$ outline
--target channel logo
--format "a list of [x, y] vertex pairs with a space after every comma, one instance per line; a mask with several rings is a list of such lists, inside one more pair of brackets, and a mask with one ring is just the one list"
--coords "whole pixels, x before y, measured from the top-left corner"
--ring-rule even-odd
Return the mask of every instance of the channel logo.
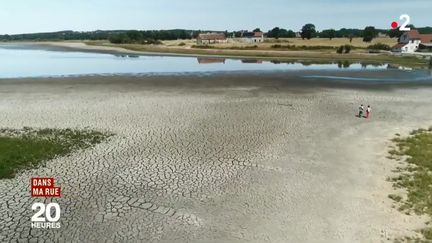
[[[61, 225], [59, 221], [61, 216], [61, 209], [58, 203], [53, 202], [46, 204], [41, 202], [37, 202], [32, 205], [31, 209], [35, 212], [31, 218], [31, 228], [46, 229], [57, 229], [61, 227]], [[61, 197], [61, 188], [55, 186], [54, 178], [31, 178], [31, 193], [32, 197]]]

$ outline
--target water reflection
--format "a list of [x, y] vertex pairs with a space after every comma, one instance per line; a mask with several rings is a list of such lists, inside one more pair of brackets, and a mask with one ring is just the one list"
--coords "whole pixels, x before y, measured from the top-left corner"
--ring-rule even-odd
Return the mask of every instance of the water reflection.
[[[121, 74], [134, 75], [183, 73], [204, 72], [271, 71], [324, 70], [359, 70], [370, 69], [374, 70], [397, 69], [401, 69], [401, 66], [394, 66], [381, 63], [367, 62], [352, 62], [345, 60], [336, 60], [332, 61], [324, 60], [289, 60], [285, 61], [277, 60], [264, 60], [257, 58], [232, 59], [220, 57], [192, 57], [144, 55], [124, 54], [126, 53], [116, 55], [105, 53], [76, 52], [56, 50], [48, 51], [44, 49], [29, 48], [24, 45], [14, 45], [12, 49], [11, 46], [0, 44], [0, 78], [29, 77], [54, 76], [89, 75], [117, 75]], [[429, 71], [424, 73], [429, 75]]]
[[287, 61], [275, 60], [271, 60], [270, 63], [275, 64], [287, 64], [289, 65], [300, 64], [305, 67], [316, 65], [333, 65], [337, 66], [337, 68], [341, 69], [345, 69], [350, 68], [353, 66], [358, 66], [362, 69], [367, 69], [371, 68], [376, 69], [385, 69], [387, 68], [387, 64], [372, 62], [354, 62], [347, 60], [324, 61], [320, 60], [309, 61], [307, 60], [297, 60]]
[[[338, 61], [337, 66], [338, 64], [338, 68], [348, 68], [352, 65], [351, 64], [350, 62], [345, 60], [346, 61]], [[362, 67], [363, 69], [363, 64]]]
[[119, 54], [114, 54], [115, 57], [128, 58], [139, 58], [139, 55], [133, 55]]
[[262, 60], [246, 59], [240, 61], [243, 63], [248, 64], [262, 64], [263, 62]]
[[[271, 64], [278, 65], [283, 64], [296, 66], [309, 67], [315, 67], [320, 65], [324, 67], [331, 65], [340, 69], [360, 68], [361, 69], [380, 69], [403, 70], [413, 70], [413, 68], [392, 64], [387, 64], [367, 61], [359, 62], [355, 62], [347, 60], [324, 61], [320, 60], [311, 60], [313, 61], [305, 60], [290, 60], [286, 61], [276, 60], [271, 60], [249, 59], [245, 59], [237, 60], [220, 58], [206, 57], [198, 57], [197, 59], [199, 64], [205, 64], [226, 63], [226, 60], [230, 60], [232, 62], [239, 62], [245, 64]], [[432, 69], [432, 61], [429, 65], [429, 69]]]
[[220, 63], [225, 64], [225, 60], [226, 60], [225, 58], [209, 57], [198, 57], [197, 60], [199, 64], [209, 64]]

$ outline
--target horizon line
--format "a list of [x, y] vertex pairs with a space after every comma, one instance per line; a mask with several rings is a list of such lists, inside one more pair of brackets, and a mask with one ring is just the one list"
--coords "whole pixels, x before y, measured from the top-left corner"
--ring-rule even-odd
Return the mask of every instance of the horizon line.
[[[224, 32], [230, 32], [245, 31], [249, 31], [248, 29], [238, 30], [220, 30], [202, 29], [198, 29], [176, 28], [170, 28], [168, 29], [106, 29], [84, 30], [71, 30], [69, 29], [49, 31], [33, 32], [13, 33], [15, 34], [1, 33], [0, 35], [15, 35], [38, 34], [48, 33], [69, 32], [87, 32], [108, 31], [163, 31], [176, 30], [197, 31], [201, 31]], [[362, 30], [367, 27], [369, 26], [366, 26], [363, 28], [348, 27], [344, 27], [337, 29], [333, 28], [329, 28], [318, 30], [317, 31], [317, 32], [321, 32], [321, 31], [333, 29], [337, 31], [337, 30], [348, 29]], [[296, 31], [292, 29], [275, 26], [274, 28], [278, 27], [279, 28], [293, 31], [294, 32], [300, 32], [301, 30]], [[427, 28], [432, 28], [432, 26], [427, 25], [429, 26], [415, 27], [412, 29]], [[391, 30], [391, 26], [390, 28], [377, 28], [374, 26], [377, 30]], [[271, 31], [271, 29], [266, 31], [260, 30], [265, 33]]]

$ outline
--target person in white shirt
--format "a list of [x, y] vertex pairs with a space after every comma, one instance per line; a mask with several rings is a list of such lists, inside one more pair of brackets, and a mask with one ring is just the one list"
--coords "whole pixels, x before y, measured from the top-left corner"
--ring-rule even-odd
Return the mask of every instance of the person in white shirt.
[[371, 108], [369, 104], [366, 110], [366, 118], [369, 118], [371, 112]]

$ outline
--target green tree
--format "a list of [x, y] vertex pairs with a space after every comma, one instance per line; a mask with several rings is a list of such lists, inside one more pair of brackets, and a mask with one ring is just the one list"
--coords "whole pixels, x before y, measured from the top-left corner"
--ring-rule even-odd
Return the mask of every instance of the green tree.
[[393, 29], [389, 30], [388, 34], [390, 38], [399, 38], [402, 34], [402, 32], [398, 29], [400, 28], [395, 28], [397, 29]]
[[311, 24], [307, 24], [302, 27], [301, 35], [302, 39], [310, 39], [314, 37], [315, 37], [316, 33], [315, 25]]
[[291, 38], [296, 37], [296, 35], [294, 31], [290, 30], [282, 29], [284, 28], [275, 27], [267, 33], [267, 37], [279, 39], [277, 38]]
[[280, 36], [280, 28], [278, 27], [276, 27], [274, 28], [268, 32], [268, 37], [273, 38], [274, 38], [278, 39]]
[[329, 30], [323, 30], [319, 35], [320, 38], [329, 38], [331, 40], [336, 37], [336, 30], [332, 29], [327, 29]]
[[256, 28], [252, 31], [255, 32], [261, 32], [261, 29], [260, 28]]
[[291, 38], [292, 38], [296, 37], [296, 33], [294, 31], [290, 30], [289, 30], [285, 32], [284, 37]]
[[126, 33], [128, 37], [132, 42], [136, 42], [142, 40], [143, 37], [141, 32], [136, 30], [130, 30], [132, 31], [127, 31]]
[[363, 32], [363, 41], [366, 42], [370, 42], [377, 36], [377, 32], [375, 28], [376, 27], [370, 26], [369, 26], [365, 28]]
[[109, 37], [109, 41], [112, 43], [117, 44], [121, 44], [130, 43], [130, 40], [127, 34], [125, 33], [119, 33], [121, 34], [116, 34]]
[[355, 35], [351, 34], [348, 36], [350, 43], [352, 43], [352, 41], [354, 37], [354, 36]]

